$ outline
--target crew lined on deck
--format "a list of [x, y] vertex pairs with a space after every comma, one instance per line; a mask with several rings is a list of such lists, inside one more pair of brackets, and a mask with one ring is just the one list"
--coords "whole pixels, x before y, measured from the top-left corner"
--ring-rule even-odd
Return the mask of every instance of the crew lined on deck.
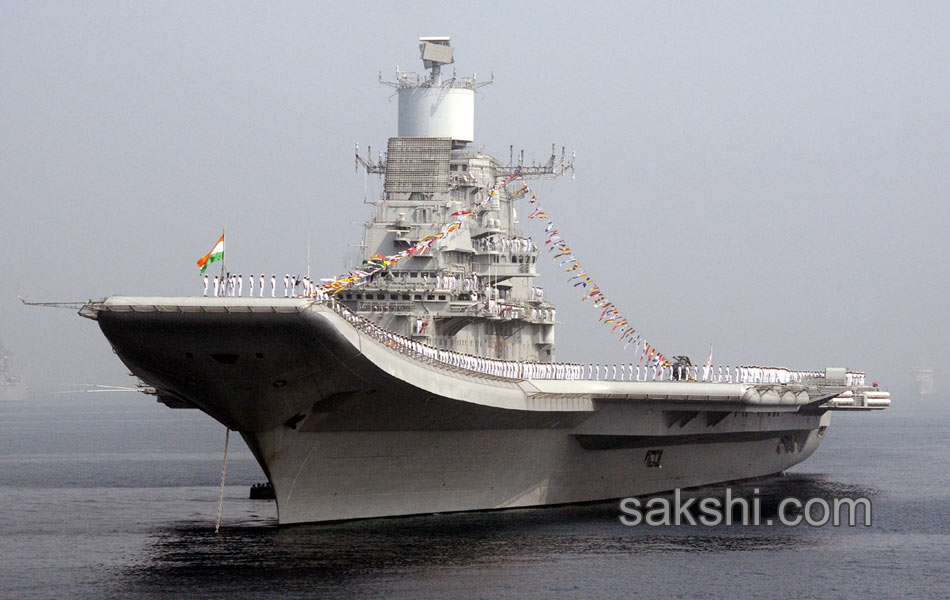
[[[789, 384], [824, 377], [822, 371], [800, 371], [774, 367], [746, 366], [678, 365], [620, 363], [608, 364], [588, 363], [586, 370], [583, 365], [574, 363], [549, 363], [495, 359], [437, 348], [384, 329], [374, 322], [357, 315], [309, 279], [285, 274], [284, 297], [302, 297], [313, 298], [329, 307], [359, 329], [387, 346], [417, 359], [497, 377], [520, 379], [631, 381], [668, 381], [675, 380], [687, 382]], [[240, 296], [243, 289], [241, 275], [227, 274], [223, 282], [215, 275], [213, 279], [214, 296]], [[865, 385], [865, 373], [848, 371], [846, 375], [846, 385]], [[417, 318], [415, 334], [423, 334], [429, 322]], [[276, 275], [271, 275], [271, 296], [276, 297]], [[265, 276], [261, 273], [259, 295], [263, 297]], [[209, 292], [209, 279], [204, 275], [205, 296]], [[253, 296], [253, 283], [248, 286], [248, 296]], [[495, 301], [489, 296], [489, 307]], [[515, 311], [518, 307], [504, 307]], [[253, 282], [253, 275], [249, 275], [249, 281]], [[553, 307], [550, 311], [553, 320]]]
[[[720, 367], [716, 370], [710, 370], [708, 379], [699, 379], [699, 366], [669, 366], [626, 363], [604, 364], [601, 378], [601, 364], [589, 363], [585, 371], [584, 365], [573, 363], [551, 363], [502, 360], [437, 348], [384, 329], [377, 324], [354, 313], [337, 300], [318, 289], [315, 297], [358, 329], [390, 348], [413, 358], [490, 376], [518, 379], [633, 381], [662, 381], [679, 380], [685, 382], [705, 381], [711, 383], [769, 383], [776, 384], [794, 382], [800, 383], [824, 377], [823, 371], [800, 371], [771, 367]], [[861, 372], [847, 372], [846, 377], [847, 385], [865, 385], [865, 374]], [[416, 326], [420, 333], [428, 322], [423, 321]]]
[[[210, 291], [214, 297], [240, 297], [244, 296], [243, 274], [234, 274], [228, 273], [221, 281], [216, 274], [209, 283], [209, 276], [204, 274], [203, 281], [204, 286], [203, 295], [208, 296]], [[286, 274], [284, 278], [284, 284], [283, 297], [307, 297], [325, 295], [309, 277], [300, 278], [299, 276]], [[247, 297], [253, 297], [255, 293], [255, 276], [251, 273], [248, 277]], [[262, 272], [259, 277], [257, 291], [259, 297], [263, 297], [265, 292], [265, 276]], [[277, 275], [271, 275], [271, 297], [277, 297]]]

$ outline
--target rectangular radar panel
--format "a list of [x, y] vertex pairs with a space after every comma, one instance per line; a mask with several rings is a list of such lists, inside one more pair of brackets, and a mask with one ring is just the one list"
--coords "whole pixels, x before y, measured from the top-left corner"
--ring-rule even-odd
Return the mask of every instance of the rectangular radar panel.
[[449, 166], [451, 154], [452, 142], [451, 138], [403, 138], [398, 137], [388, 139], [386, 174], [384, 188], [386, 192], [408, 192], [435, 193], [449, 191]]
[[453, 57], [453, 47], [446, 45], [427, 42], [421, 43], [422, 59], [425, 61], [441, 64], [450, 64], [454, 62]]

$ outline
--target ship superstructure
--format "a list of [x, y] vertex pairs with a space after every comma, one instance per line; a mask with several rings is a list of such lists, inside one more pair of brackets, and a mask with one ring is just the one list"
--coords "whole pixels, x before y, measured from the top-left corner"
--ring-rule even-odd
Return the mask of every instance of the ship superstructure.
[[[454, 61], [448, 38], [421, 38], [421, 56], [429, 73], [424, 77], [398, 74], [399, 128], [382, 159], [356, 156], [367, 171], [384, 175], [384, 189], [364, 233], [364, 272], [355, 264], [345, 286], [298, 297], [113, 297], [84, 305], [79, 314], [96, 320], [122, 362], [169, 408], [198, 408], [242, 435], [273, 486], [281, 524], [288, 523], [557, 504], [611, 499], [776, 474], [807, 458], [821, 443], [833, 410], [875, 410], [889, 406], [889, 393], [865, 384], [863, 373], [836, 368], [808, 371], [751, 367], [701, 370], [685, 361], [675, 367], [656, 364], [600, 371], [555, 361], [555, 309], [534, 283], [538, 245], [520, 231], [511, 192], [498, 184], [513, 177], [554, 177], [573, 166], [563, 153], [542, 165], [502, 164], [473, 146], [474, 80], [444, 78], [443, 68]], [[459, 214], [471, 217], [446, 231]]]
[[384, 176], [384, 187], [371, 220], [366, 224], [363, 260], [392, 255], [438, 233], [447, 224], [473, 208], [473, 203], [481, 204], [479, 213], [430, 250], [401, 263], [366, 284], [336, 295], [349, 308], [389, 330], [440, 348], [500, 359], [552, 362], [555, 358], [554, 329], [556, 310], [534, 283], [539, 246], [519, 229], [516, 205], [507, 186], [488, 196], [496, 182], [516, 172], [521, 179], [557, 177], [573, 164], [553, 154], [545, 165], [503, 164], [474, 145], [474, 90], [490, 82], [477, 82], [472, 78], [442, 78], [442, 67], [454, 61], [448, 37], [420, 37], [421, 56], [428, 72], [424, 77], [400, 71], [392, 85], [398, 94], [398, 135], [389, 139], [385, 156], [379, 160], [357, 155], [357, 161], [367, 172]]

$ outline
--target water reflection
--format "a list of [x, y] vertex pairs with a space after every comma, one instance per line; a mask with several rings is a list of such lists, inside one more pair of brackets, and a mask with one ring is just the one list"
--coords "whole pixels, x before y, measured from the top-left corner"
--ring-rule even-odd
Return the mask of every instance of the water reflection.
[[[209, 523], [183, 523], [154, 532], [144, 563], [128, 571], [128, 583], [163, 586], [189, 579], [201, 580], [202, 587], [258, 585], [304, 580], [314, 583], [338, 584], [373, 577], [391, 577], [446, 567], [471, 569], [605, 557], [694, 553], [722, 553], [821, 545], [824, 538], [813, 528], [719, 526], [625, 527], [619, 523], [617, 502], [590, 505], [370, 520], [333, 524], [277, 527], [271, 523], [225, 527], [219, 535], [214, 534]], [[754, 487], [759, 489], [765, 514], [773, 513], [779, 499], [788, 496], [809, 497], [874, 496], [874, 490], [813, 475], [795, 475], [732, 486], [734, 495], [751, 495]], [[707, 488], [702, 494], [722, 493], [725, 488]]]

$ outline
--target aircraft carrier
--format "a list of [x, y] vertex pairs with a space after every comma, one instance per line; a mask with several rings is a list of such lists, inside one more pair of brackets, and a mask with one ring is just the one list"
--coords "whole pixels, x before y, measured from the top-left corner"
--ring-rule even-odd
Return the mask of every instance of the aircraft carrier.
[[[475, 89], [487, 83], [442, 73], [455, 60], [449, 37], [420, 38], [423, 74], [397, 72], [398, 132], [378, 158], [356, 152], [357, 164], [384, 182], [364, 235], [364, 265], [377, 264], [374, 274], [342, 288], [327, 287], [293, 297], [112, 297], [84, 305], [79, 314], [96, 320], [120, 359], [171, 408], [199, 408], [244, 438], [274, 488], [280, 524], [586, 502], [632, 496], [776, 474], [806, 459], [820, 444], [834, 410], [874, 410], [890, 405], [888, 392], [864, 384], [864, 374], [834, 367], [816, 371], [748, 368], [704, 369], [682, 362], [675, 366], [626, 362], [619, 370], [556, 362], [556, 309], [535, 282], [539, 245], [519, 228], [517, 195], [501, 182], [556, 177], [574, 166], [562, 151], [543, 164], [527, 165], [512, 155], [505, 164], [474, 146]], [[461, 214], [469, 216], [452, 234], [398, 262], [386, 260], [436, 235]]]

